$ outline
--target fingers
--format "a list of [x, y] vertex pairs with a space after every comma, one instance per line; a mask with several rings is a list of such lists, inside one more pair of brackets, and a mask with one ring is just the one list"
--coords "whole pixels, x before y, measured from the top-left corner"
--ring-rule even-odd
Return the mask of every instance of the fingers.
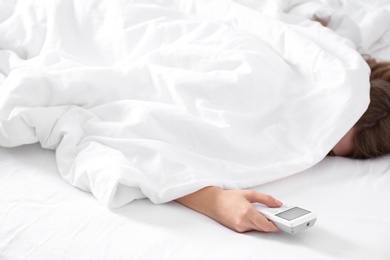
[[262, 232], [279, 232], [280, 230], [271, 222], [267, 219], [251, 205], [249, 207], [245, 209], [245, 212], [243, 212], [237, 216], [237, 217], [233, 222], [231, 228], [232, 229], [237, 232], [241, 233], [249, 231], [254, 230]]
[[262, 232], [279, 232], [280, 230], [271, 222], [267, 219], [259, 212], [254, 208], [252, 209], [254, 210], [248, 210], [249, 214], [245, 214], [241, 215], [229, 225], [227, 225], [228, 227], [237, 232], [241, 233], [254, 230]]
[[232, 229], [240, 233], [248, 231], [255, 230], [263, 232], [279, 232], [280, 230], [271, 222], [265, 217], [246, 199], [242, 204], [241, 209], [236, 212], [235, 216], [232, 220]]
[[[280, 230], [270, 221], [259, 212], [252, 206], [247, 215], [251, 223], [251, 229], [266, 232], [279, 232]], [[269, 195], [258, 192], [251, 190], [246, 190], [244, 195], [250, 203], [256, 202], [261, 203], [270, 207], [279, 207], [283, 205], [283, 203], [277, 200], [273, 197]]]
[[261, 203], [270, 207], [280, 207], [284, 204], [283, 203], [273, 197], [269, 195], [258, 192], [251, 190], [246, 190], [245, 192], [245, 196], [248, 201], [252, 203], [255, 202]]
[[264, 217], [261, 213], [256, 210], [255, 211], [251, 219], [252, 224], [253, 222], [254, 228], [252, 229], [265, 232], [279, 232], [280, 230], [274, 224]]

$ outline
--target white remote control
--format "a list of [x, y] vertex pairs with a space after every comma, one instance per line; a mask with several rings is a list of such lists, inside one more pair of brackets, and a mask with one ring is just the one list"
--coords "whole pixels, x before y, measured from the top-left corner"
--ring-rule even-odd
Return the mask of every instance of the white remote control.
[[295, 234], [301, 231], [313, 226], [316, 221], [316, 214], [308, 210], [298, 207], [294, 206], [284, 205], [278, 208], [270, 208], [262, 204], [254, 203], [255, 208], [262, 213], [265, 217], [271, 221], [280, 229], [291, 234]]

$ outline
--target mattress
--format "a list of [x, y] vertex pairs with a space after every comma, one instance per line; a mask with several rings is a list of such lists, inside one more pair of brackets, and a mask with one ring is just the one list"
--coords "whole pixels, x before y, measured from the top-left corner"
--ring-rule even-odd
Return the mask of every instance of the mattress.
[[295, 204], [311, 210], [316, 213], [318, 218], [315, 226], [298, 234], [249, 232], [242, 234], [229, 230], [205, 216], [197, 213], [175, 202], [156, 205], [147, 200], [138, 200], [116, 210], [110, 210], [103, 206], [89, 193], [76, 189], [63, 181], [57, 170], [53, 151], [45, 150], [38, 145], [30, 145], [16, 148], [0, 148], [0, 155], [2, 172], [0, 176], [0, 220], [0, 255], [1, 259], [260, 259], [381, 259], [385, 260], [390, 258], [388, 245], [390, 237], [390, 192], [388, 188], [390, 181], [390, 173], [389, 156], [371, 160], [354, 160], [343, 158], [327, 158], [309, 170], [290, 177], [257, 187], [259, 191], [269, 193], [286, 203]]
[[[390, 240], [390, 156], [366, 160], [356, 160], [338, 157], [327, 157], [309, 168], [294, 174], [281, 175], [277, 178], [268, 179], [266, 183], [251, 187], [260, 192], [267, 193], [286, 203], [309, 209], [317, 214], [317, 222], [313, 227], [294, 235], [282, 232], [273, 234], [256, 232], [238, 233], [228, 229], [209, 218], [189, 209], [174, 201], [156, 204], [147, 199], [137, 199], [118, 208], [108, 208], [103, 201], [81, 187], [74, 187], [64, 180], [64, 174], [58, 164], [58, 151], [49, 150], [48, 139], [43, 138], [39, 143], [21, 145], [13, 148], [0, 147], [0, 259], [12, 260], [26, 259], [181, 259], [330, 259], [363, 260], [367, 259], [390, 260], [389, 244]], [[340, 36], [340, 41], [356, 47], [357, 51], [380, 60], [390, 60], [390, 3], [379, 0], [369, 2], [348, 0], [330, 1], [264, 1], [238, 0], [233, 2], [248, 10], [257, 11], [278, 19], [285, 13], [298, 19], [315, 20], [320, 17], [331, 22], [326, 25]], [[23, 48], [29, 49], [33, 55], [40, 43], [29, 35], [26, 42], [9, 42], [0, 40], [2, 48], [14, 43], [12, 51], [23, 56]], [[1, 61], [5, 58], [17, 68], [17, 57], [5, 52], [0, 58], [0, 82], [3, 83], [10, 67]], [[48, 55], [40, 64], [49, 65], [56, 62], [56, 57]], [[6, 20], [9, 15], [4, 8], [0, 15], [0, 21]], [[13, 7], [14, 1], [2, 1], [5, 7]], [[171, 1], [147, 1], [166, 6]], [[68, 73], [71, 69], [63, 67], [57, 73]], [[24, 139], [16, 134], [10, 142], [17, 141]], [[85, 52], [85, 57], [91, 61], [96, 57]], [[223, 2], [213, 1], [215, 10]], [[70, 25], [68, 32], [64, 26], [63, 36], [72, 30]], [[103, 54], [118, 56], [116, 51]], [[205, 19], [210, 19], [210, 14], [205, 10]], [[24, 143], [33, 143], [37, 141], [29, 139]], [[51, 121], [50, 116], [40, 121]], [[33, 28], [39, 32], [42, 28], [38, 26]], [[145, 197], [137, 193], [135, 197]], [[28, 14], [35, 13], [29, 9]], [[97, 78], [96, 82], [105, 80]], [[23, 20], [22, 24], [29, 24]]]

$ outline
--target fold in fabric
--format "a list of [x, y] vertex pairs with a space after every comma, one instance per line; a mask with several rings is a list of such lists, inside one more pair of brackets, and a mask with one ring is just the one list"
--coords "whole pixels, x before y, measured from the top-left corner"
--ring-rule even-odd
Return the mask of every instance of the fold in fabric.
[[[288, 176], [309, 168], [321, 160], [353, 125], [367, 108], [369, 87], [369, 69], [350, 41], [315, 23], [286, 14], [274, 17], [231, 1], [107, 1], [74, 1], [56, 0], [44, 4], [36, 2], [10, 5], [1, 14], [0, 33], [5, 36], [0, 42], [3, 78], [0, 99], [0, 145], [9, 147], [38, 142], [45, 148], [56, 150], [56, 160], [61, 174], [70, 184], [93, 193], [98, 200], [109, 207], [119, 207], [133, 200], [146, 197], [156, 203], [167, 202], [210, 185], [228, 189], [248, 188]], [[2, 33], [12, 29], [15, 33]]]

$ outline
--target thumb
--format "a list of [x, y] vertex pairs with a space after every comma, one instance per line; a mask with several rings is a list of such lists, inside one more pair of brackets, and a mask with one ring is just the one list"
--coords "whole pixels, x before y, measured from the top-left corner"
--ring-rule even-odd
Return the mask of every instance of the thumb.
[[245, 197], [246, 197], [247, 200], [251, 202], [251, 203], [256, 202], [266, 205], [269, 207], [280, 207], [284, 204], [282, 202], [269, 195], [255, 191], [248, 191]]

